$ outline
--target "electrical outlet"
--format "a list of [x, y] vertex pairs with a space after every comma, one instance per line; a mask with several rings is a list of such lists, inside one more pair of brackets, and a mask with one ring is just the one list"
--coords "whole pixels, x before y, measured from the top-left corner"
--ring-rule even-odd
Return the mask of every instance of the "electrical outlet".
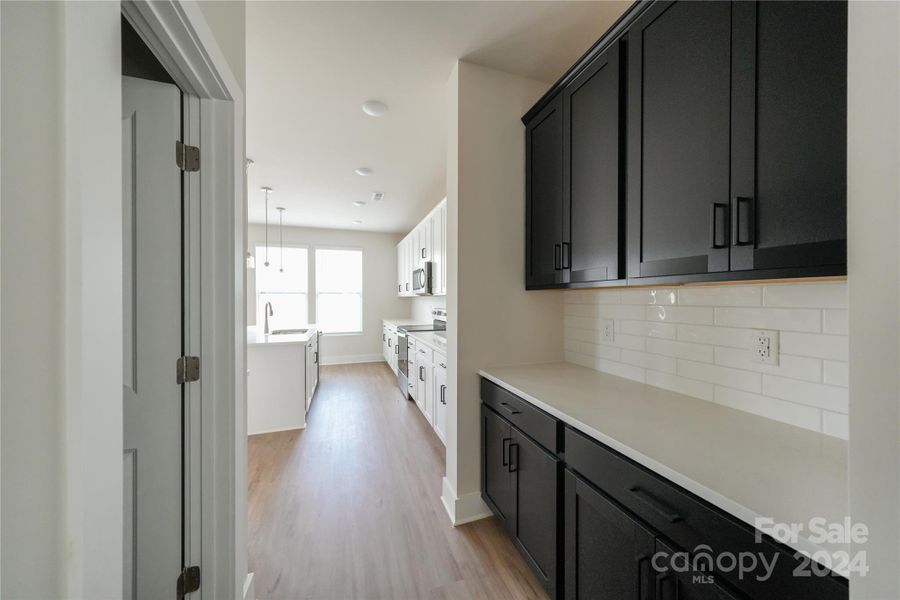
[[607, 343], [613, 343], [615, 335], [614, 332], [614, 320], [602, 320], [600, 330], [600, 341]]
[[777, 331], [763, 330], [758, 330], [753, 332], [751, 342], [751, 348], [753, 352], [753, 360], [758, 363], [773, 365], [779, 365], [779, 339]]

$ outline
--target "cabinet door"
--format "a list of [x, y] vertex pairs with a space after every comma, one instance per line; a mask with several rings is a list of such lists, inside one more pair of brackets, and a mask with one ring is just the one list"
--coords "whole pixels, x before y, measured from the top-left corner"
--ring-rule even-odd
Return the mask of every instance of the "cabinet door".
[[448, 260], [448, 241], [447, 232], [448, 224], [447, 201], [445, 198], [441, 207], [441, 250], [442, 254], [440, 274], [440, 285], [442, 294], [447, 295]]
[[444, 285], [444, 275], [446, 255], [444, 247], [445, 223], [445, 207], [442, 203], [437, 210], [433, 213], [432, 222], [432, 232], [433, 236], [432, 243], [432, 255], [431, 259], [433, 263], [432, 278], [432, 290], [434, 295], [442, 295], [446, 293]]
[[419, 378], [418, 388], [423, 400], [423, 409], [426, 417], [430, 424], [434, 424], [434, 398], [432, 380], [432, 374], [433, 366], [428, 360], [422, 359], [417, 374]]
[[514, 501], [511, 485], [511, 476], [509, 464], [509, 447], [511, 440], [511, 426], [490, 409], [483, 405], [481, 406], [482, 421], [482, 497], [506, 528], [510, 531], [514, 524]]
[[564, 189], [568, 198], [564, 201], [564, 227], [562, 255], [562, 267], [568, 270], [569, 282], [585, 282], [614, 280], [624, 276], [624, 253], [620, 205], [622, 201], [620, 181], [620, 153], [622, 146], [620, 138], [620, 90], [621, 70], [618, 40], [593, 61], [563, 92], [564, 138]]
[[656, 585], [657, 591], [655, 600], [740, 600], [744, 596], [734, 591], [726, 584], [720, 583], [714, 573], [709, 572], [685, 571], [680, 567], [684, 564], [680, 559], [674, 562], [679, 571], [672, 570], [670, 560], [675, 551], [668, 545], [657, 539], [656, 544], [656, 552], [658, 556], [653, 560], [656, 567], [665, 566], [662, 570], [656, 572]]
[[655, 2], [629, 29], [628, 72], [628, 277], [694, 274], [728, 271], [729, 263], [731, 44], [731, 3], [680, 1]]
[[654, 600], [654, 573], [652, 567], [655, 535], [594, 487], [567, 469], [565, 473], [565, 599], [570, 600]]
[[551, 598], [557, 598], [558, 576], [558, 561], [559, 508], [558, 503], [561, 464], [558, 458], [545, 450], [516, 429], [512, 428], [508, 456], [512, 473], [515, 499], [515, 536], [524, 551], [531, 566], [542, 580]]
[[846, 268], [847, 2], [788, 2], [763, 1], [734, 4], [734, 74], [733, 114], [731, 270], [755, 270], [836, 265]]
[[562, 268], [563, 180], [563, 134], [562, 97], [558, 96], [526, 125], [526, 286], [545, 286], [563, 282]]
[[397, 290], [398, 296], [403, 294], [403, 283], [404, 261], [404, 241], [401, 241], [397, 246]]
[[442, 357], [435, 356], [435, 360], [433, 372], [433, 389], [435, 410], [434, 411], [434, 428], [439, 438], [445, 443], [446, 437], [447, 407], [447, 382], [446, 359]]

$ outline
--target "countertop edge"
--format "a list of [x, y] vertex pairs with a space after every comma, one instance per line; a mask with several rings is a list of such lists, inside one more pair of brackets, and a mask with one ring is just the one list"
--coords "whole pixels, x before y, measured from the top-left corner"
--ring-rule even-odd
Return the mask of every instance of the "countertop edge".
[[[506, 382], [500, 378], [483, 369], [478, 370], [479, 375], [523, 399], [567, 424], [681, 487], [754, 528], [759, 530], [756, 526], [756, 520], [766, 517], [704, 485], [645, 455], [639, 451], [603, 433]], [[811, 557], [818, 552], [832, 553], [801, 535], [795, 543], [784, 543], [789, 547]], [[849, 579], [849, 571], [845, 568], [841, 569], [830, 567], [834, 573]]]
[[434, 351], [446, 356], [447, 352], [446, 346], [441, 346], [433, 343], [428, 340], [426, 336], [419, 334], [431, 334], [434, 332], [409, 332], [407, 335], [411, 337], [417, 341], [422, 343], [430, 348]]

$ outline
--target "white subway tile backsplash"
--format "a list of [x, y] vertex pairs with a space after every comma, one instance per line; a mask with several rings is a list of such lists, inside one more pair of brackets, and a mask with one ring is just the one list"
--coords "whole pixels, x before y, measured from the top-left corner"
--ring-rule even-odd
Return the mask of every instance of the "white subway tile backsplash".
[[822, 411], [822, 429], [825, 434], [844, 439], [849, 439], [849, 420], [848, 415], [844, 414], [836, 413], [829, 411]]
[[844, 387], [849, 387], [849, 371], [848, 373], [849, 362], [844, 362], [826, 360], [823, 363], [823, 380], [826, 384]]
[[848, 360], [848, 340], [846, 336], [798, 333], [792, 332], [783, 332], [780, 337], [780, 343], [781, 353], [786, 354], [805, 356], [844, 361]]
[[677, 374], [684, 377], [699, 380], [749, 392], [760, 393], [762, 385], [762, 377], [760, 373], [727, 367], [679, 359], [677, 367]]
[[721, 386], [716, 386], [714, 401], [725, 406], [811, 430], [820, 431], [821, 425], [821, 413], [819, 409], [757, 394], [749, 393]]
[[823, 333], [843, 335], [848, 335], [848, 310], [823, 310]]
[[683, 342], [650, 338], [646, 340], [646, 350], [648, 353], [657, 354], [703, 362], [712, 363], [714, 359], [714, 351], [712, 346]]
[[847, 286], [843, 283], [798, 283], [790, 285], [768, 285], [764, 287], [763, 304], [768, 307], [798, 307], [821, 308], [847, 308]]
[[848, 390], [844, 388], [802, 381], [769, 375], [763, 375], [763, 393], [769, 396], [846, 414], [848, 410]]
[[676, 392], [709, 401], [713, 401], [714, 387], [711, 383], [704, 382], [657, 371], [646, 370], [646, 383]]
[[812, 382], [820, 382], [822, 377], [822, 361], [818, 359], [805, 357], [798, 357], [782, 354], [779, 358], [779, 365], [773, 365], [765, 364], [754, 361], [753, 350], [721, 347], [715, 347], [715, 364], [756, 371], [765, 374], [769, 374]]
[[715, 324], [724, 326], [807, 332], [821, 332], [822, 311], [811, 309], [756, 308], [715, 307]]
[[[848, 402], [847, 385], [848, 364], [846, 282], [817, 282], [755, 285], [690, 286], [670, 288], [571, 290], [564, 293], [565, 359], [573, 363], [729, 406], [740, 410], [846, 439]], [[774, 330], [779, 333], [780, 348], [779, 365], [756, 363], [750, 344], [754, 329]], [[613, 320], [615, 333], [612, 343], [601, 340], [601, 328], [607, 320]]]
[[671, 323], [712, 324], [714, 313], [712, 308], [708, 307], [680, 307], [648, 306], [646, 309], [646, 319], [649, 321], [655, 321]]
[[760, 306], [762, 302], [762, 288], [758, 286], [729, 286], [716, 287], [712, 286], [692, 287], [685, 287], [678, 290], [678, 305], [723, 306]]

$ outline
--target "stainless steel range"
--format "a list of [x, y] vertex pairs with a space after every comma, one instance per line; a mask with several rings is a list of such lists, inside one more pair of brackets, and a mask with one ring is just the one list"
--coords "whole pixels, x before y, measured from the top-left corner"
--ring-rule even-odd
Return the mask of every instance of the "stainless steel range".
[[431, 325], [420, 325], [402, 326], [397, 328], [398, 338], [397, 344], [398, 354], [398, 384], [405, 398], [409, 400], [410, 385], [408, 377], [409, 365], [408, 338], [408, 332], [442, 332], [446, 330], [447, 314], [446, 309], [442, 308], [436, 308], [432, 310], [432, 318], [433, 320]]

